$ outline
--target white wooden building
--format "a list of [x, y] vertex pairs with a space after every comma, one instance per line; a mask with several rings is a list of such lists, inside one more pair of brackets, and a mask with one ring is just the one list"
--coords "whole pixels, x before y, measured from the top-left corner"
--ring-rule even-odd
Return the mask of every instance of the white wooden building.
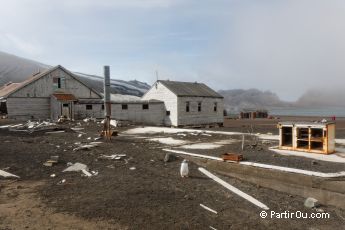
[[168, 126], [176, 126], [199, 125], [214, 124], [223, 125], [223, 97], [203, 83], [183, 82], [165, 80], [167, 81], [159, 80], [143, 95], [142, 100], [160, 100], [164, 102], [165, 110], [164, 124]]
[[[25, 81], [20, 83], [10, 83], [0, 88], [0, 99], [4, 112], [7, 113], [8, 118], [21, 120], [36, 119], [47, 119], [56, 120], [61, 116], [72, 119], [82, 119], [87, 117], [104, 118], [104, 103], [102, 94], [94, 90], [76, 78], [74, 74], [61, 66], [56, 66], [46, 71], [31, 77]], [[111, 106], [111, 118], [119, 120], [124, 120], [142, 124], [159, 125], [164, 125], [164, 121], [165, 111], [163, 102], [156, 100], [143, 100], [139, 97], [124, 95], [112, 95]]]
[[[61, 116], [72, 119], [82, 119], [86, 117], [104, 118], [104, 108], [103, 95], [81, 81], [71, 72], [59, 65], [48, 70], [30, 77], [25, 82], [8, 84], [0, 88], [0, 94], [1, 110], [4, 110], [9, 118], [22, 120], [35, 119], [47, 119], [56, 120]], [[204, 84], [198, 83], [167, 81], [157, 81], [151, 89], [141, 98], [133, 96], [116, 94], [111, 96], [111, 118], [119, 120], [124, 120], [142, 124], [174, 126], [215, 124], [223, 125], [223, 97]]]

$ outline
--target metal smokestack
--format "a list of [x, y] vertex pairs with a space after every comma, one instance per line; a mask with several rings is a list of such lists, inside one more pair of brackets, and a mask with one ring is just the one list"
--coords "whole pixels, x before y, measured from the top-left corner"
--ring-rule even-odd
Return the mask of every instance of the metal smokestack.
[[108, 66], [104, 66], [104, 99], [105, 115], [106, 117], [110, 117], [111, 115], [111, 110], [110, 93], [110, 67]]

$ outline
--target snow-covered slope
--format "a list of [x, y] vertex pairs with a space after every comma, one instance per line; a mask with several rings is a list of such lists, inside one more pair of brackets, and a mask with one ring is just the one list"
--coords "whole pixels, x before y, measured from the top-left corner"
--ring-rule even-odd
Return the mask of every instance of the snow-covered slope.
[[[9, 82], [14, 82], [16, 83], [21, 82], [28, 78], [35, 73], [42, 71], [51, 67], [51, 66], [44, 64], [31, 60], [23, 58], [0, 51], [0, 87], [5, 84]], [[111, 93], [115, 94], [119, 94], [140, 96], [144, 94], [150, 87], [147, 83], [136, 81], [128, 81], [111, 79]], [[103, 92], [103, 77], [75, 72], [76, 77], [90, 87], [101, 93]]]

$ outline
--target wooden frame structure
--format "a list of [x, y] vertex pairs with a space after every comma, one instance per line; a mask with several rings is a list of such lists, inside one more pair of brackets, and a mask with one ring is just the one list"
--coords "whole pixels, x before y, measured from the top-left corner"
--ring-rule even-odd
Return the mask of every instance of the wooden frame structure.
[[292, 150], [298, 151], [318, 153], [325, 154], [329, 154], [334, 153], [335, 149], [335, 123], [333, 122], [316, 123], [312, 122], [278, 122], [279, 134], [279, 149]]

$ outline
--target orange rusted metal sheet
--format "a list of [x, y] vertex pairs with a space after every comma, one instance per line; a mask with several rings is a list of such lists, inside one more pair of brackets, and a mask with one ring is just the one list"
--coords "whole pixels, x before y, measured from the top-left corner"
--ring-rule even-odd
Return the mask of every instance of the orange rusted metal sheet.
[[58, 93], [52, 95], [58, 100], [61, 101], [75, 101], [77, 100], [75, 96], [72, 94], [60, 93], [56, 94]]

